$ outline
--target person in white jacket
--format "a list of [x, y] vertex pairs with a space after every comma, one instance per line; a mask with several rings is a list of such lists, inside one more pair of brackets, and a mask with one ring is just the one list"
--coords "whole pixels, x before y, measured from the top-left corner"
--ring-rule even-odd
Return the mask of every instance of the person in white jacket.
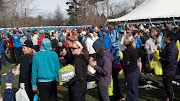
[[34, 33], [33, 38], [32, 36], [33, 47], [36, 52], [38, 51], [39, 47], [37, 41], [38, 43], [39, 37], [38, 33]]
[[154, 33], [152, 30], [149, 35], [150, 37], [146, 42], [144, 47], [146, 51], [147, 56], [148, 54], [148, 58], [149, 64], [150, 62], [153, 58], [154, 54], [154, 49], [157, 49], [157, 40], [155, 38]]
[[92, 46], [95, 40], [94, 41], [90, 33], [87, 33], [86, 36], [87, 38], [86, 43], [87, 49], [89, 53], [89, 57], [93, 57], [94, 59], [95, 61], [96, 59], [96, 53], [93, 47]]

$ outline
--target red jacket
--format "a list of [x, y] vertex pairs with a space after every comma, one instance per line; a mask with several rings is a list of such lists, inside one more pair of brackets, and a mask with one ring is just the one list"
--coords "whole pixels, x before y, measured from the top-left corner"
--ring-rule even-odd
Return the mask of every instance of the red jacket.
[[12, 47], [13, 47], [13, 42], [11, 37], [8, 37], [10, 38], [6, 41], [10, 44], [7, 46]]
[[37, 43], [40, 45], [41, 48], [41, 43], [42, 41], [45, 37], [44, 36], [40, 36], [40, 37]]

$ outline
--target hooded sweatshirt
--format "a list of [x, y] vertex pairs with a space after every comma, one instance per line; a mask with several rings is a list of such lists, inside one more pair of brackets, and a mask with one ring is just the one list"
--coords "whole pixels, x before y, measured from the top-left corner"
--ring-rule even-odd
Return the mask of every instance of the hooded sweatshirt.
[[112, 67], [113, 56], [107, 49], [107, 52], [106, 50], [98, 60], [97, 63], [98, 64], [94, 67], [96, 71], [95, 75], [94, 75], [97, 80], [97, 82], [96, 80], [97, 85], [102, 86], [109, 86], [111, 82]]
[[46, 38], [42, 40], [41, 48], [39, 52], [38, 52], [33, 55], [32, 70], [32, 79], [31, 77], [32, 88], [35, 88], [36, 86], [36, 80], [38, 80], [38, 82], [50, 82], [56, 80], [56, 79], [58, 76], [58, 72], [60, 69], [60, 67], [58, 57], [56, 53], [52, 51], [50, 51], [50, 48], [51, 44], [49, 39]]

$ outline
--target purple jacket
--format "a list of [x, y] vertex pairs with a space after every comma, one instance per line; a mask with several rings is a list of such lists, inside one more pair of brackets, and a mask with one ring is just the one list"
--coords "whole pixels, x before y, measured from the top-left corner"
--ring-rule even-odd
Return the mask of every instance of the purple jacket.
[[96, 69], [96, 72], [94, 76], [95, 76], [96, 80], [96, 84], [100, 86], [109, 86], [111, 82], [112, 68], [113, 55], [112, 55], [108, 50], [104, 52], [102, 56], [98, 59], [97, 64], [94, 68]]

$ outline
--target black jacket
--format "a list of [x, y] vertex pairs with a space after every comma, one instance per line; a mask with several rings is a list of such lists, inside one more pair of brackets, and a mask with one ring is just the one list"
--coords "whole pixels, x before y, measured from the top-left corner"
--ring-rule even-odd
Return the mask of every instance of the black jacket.
[[70, 47], [67, 53], [64, 57], [65, 61], [65, 65], [64, 63], [65, 66], [69, 64], [74, 65], [74, 61], [75, 55], [72, 54], [71, 48]]
[[137, 60], [142, 56], [143, 56], [144, 53], [141, 49], [137, 48], [135, 49], [131, 46], [133, 45], [126, 45], [127, 49], [123, 52], [123, 60], [121, 61], [122, 63], [122, 67], [125, 73], [128, 73], [126, 74], [134, 72], [138, 67], [137, 64]]
[[175, 75], [177, 66], [178, 53], [179, 53], [178, 49], [174, 41], [173, 41], [169, 43], [168, 43], [165, 48], [162, 54], [160, 54], [160, 58], [161, 57], [159, 61], [162, 63], [163, 75]]
[[85, 91], [87, 88], [87, 71], [88, 61], [85, 56], [84, 54], [81, 54], [76, 56], [74, 61], [75, 73], [76, 74], [70, 81], [65, 84], [68, 85], [69, 92], [70, 91]]
[[32, 61], [33, 55], [29, 54], [25, 54], [22, 58], [20, 65], [21, 63], [20, 68], [19, 84], [20, 83], [25, 83], [25, 89], [28, 93], [29, 90], [32, 90], [31, 79], [32, 65]]

